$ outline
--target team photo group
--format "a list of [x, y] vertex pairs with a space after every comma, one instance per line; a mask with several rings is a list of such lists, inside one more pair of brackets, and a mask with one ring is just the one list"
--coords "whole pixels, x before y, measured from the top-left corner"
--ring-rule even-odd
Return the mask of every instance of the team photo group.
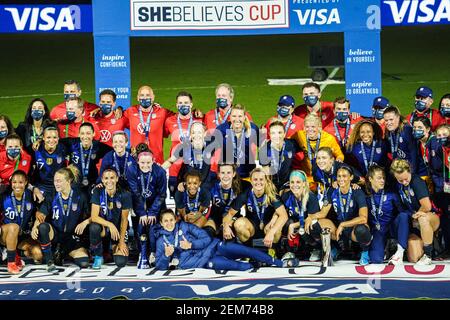
[[[84, 101], [79, 83], [70, 79], [64, 83], [64, 100], [56, 106], [49, 106], [40, 97], [30, 101], [21, 123], [13, 124], [7, 114], [0, 114], [0, 241], [9, 274], [20, 274], [25, 264], [43, 264], [48, 272], [57, 272], [57, 267], [68, 263], [83, 268], [99, 269], [106, 263], [114, 263], [117, 267], [134, 266], [140, 269], [155, 268], [159, 270], [201, 268], [220, 270], [248, 270], [261, 267], [296, 267], [307, 261], [318, 262], [328, 266], [341, 259], [352, 260], [361, 265], [414, 263], [426, 266], [449, 257], [450, 241], [450, 93], [438, 98], [428, 86], [422, 86], [412, 93], [410, 101], [389, 101], [388, 97], [375, 97], [372, 105], [364, 106], [371, 116], [366, 118], [351, 110], [351, 102], [344, 97], [322, 101], [320, 86], [313, 82], [306, 83], [296, 92], [273, 98], [273, 105], [260, 107], [273, 110], [273, 116], [257, 126], [243, 104], [236, 101], [233, 87], [226, 83], [219, 84], [211, 94], [211, 110], [205, 113], [195, 106], [193, 97], [188, 91], [174, 92], [176, 113], [158, 104], [157, 93], [148, 85], [140, 86], [134, 105], [127, 108], [116, 105], [116, 93], [108, 88], [99, 93], [98, 105]], [[400, 114], [398, 105], [411, 105], [409, 114]], [[164, 155], [164, 140], [170, 136], [170, 154]]]

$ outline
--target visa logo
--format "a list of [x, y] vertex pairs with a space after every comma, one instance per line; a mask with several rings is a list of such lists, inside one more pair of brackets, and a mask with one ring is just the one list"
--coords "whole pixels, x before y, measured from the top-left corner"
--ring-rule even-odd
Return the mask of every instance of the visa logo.
[[336, 24], [340, 24], [340, 18], [338, 8], [334, 8], [329, 11], [328, 9], [308, 9], [303, 11], [301, 10], [293, 10], [297, 14], [300, 25], [307, 25], [305, 24], [314, 25], [323, 25], [327, 24], [327, 25], [335, 23]]
[[17, 31], [37, 31], [35, 30], [44, 31], [48, 31], [52, 30], [59, 31], [63, 29], [72, 30], [81, 29], [81, 11], [79, 6], [74, 5], [60, 9], [58, 12], [56, 7], [34, 7], [33, 8], [27, 7], [20, 13], [18, 8], [14, 7], [5, 7], [4, 10], [10, 12], [14, 24]]
[[[417, 23], [440, 22], [444, 20], [450, 21], [450, 0], [434, 1], [436, 0], [404, 0], [399, 7], [399, 2], [390, 0], [390, 1], [385, 0], [384, 3], [389, 5], [394, 22], [397, 24], [402, 24], [407, 16], [407, 23]], [[437, 2], [438, 3], [437, 10], [436, 7]]]

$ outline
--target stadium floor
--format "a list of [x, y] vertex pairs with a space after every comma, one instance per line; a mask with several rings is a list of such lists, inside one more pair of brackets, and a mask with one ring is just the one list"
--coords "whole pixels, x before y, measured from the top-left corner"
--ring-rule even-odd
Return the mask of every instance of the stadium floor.
[[334, 267], [322, 268], [319, 263], [303, 262], [296, 268], [260, 268], [245, 272], [234, 271], [222, 272], [204, 269], [161, 271], [153, 269], [140, 270], [133, 266], [128, 266], [120, 269], [111, 264], [104, 265], [101, 270], [81, 269], [73, 265], [59, 267], [56, 274], [47, 273], [45, 266], [27, 265], [19, 275], [9, 275], [5, 267], [0, 267], [0, 300], [41, 300], [112, 299], [120, 297], [130, 299], [159, 299], [170, 298], [174, 299], [211, 298], [279, 298], [283, 299], [296, 298], [372, 298], [376, 299], [385, 298], [414, 299], [420, 298], [443, 299], [450, 299], [450, 261], [440, 261], [430, 266], [417, 266], [407, 263], [401, 266], [370, 265], [365, 267], [357, 265], [355, 261], [338, 261]]

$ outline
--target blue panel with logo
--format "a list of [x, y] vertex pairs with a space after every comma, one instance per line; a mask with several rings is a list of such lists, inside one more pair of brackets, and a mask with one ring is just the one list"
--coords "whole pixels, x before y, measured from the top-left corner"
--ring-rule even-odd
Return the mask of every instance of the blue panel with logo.
[[382, 11], [381, 15], [382, 26], [411, 25], [447, 24], [450, 24], [450, 0], [422, 0], [418, 1], [404, 0], [382, 0]]

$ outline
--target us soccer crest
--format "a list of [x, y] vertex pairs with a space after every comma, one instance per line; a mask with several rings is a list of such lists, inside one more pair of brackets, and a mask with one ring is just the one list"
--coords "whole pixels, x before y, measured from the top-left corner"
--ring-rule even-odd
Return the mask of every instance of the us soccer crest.
[[411, 188], [409, 192], [411, 196], [414, 196], [415, 194], [412, 188]]
[[91, 156], [91, 159], [94, 160], [95, 160], [96, 156], [96, 155], [94, 152]]
[[119, 209], [123, 208], [122, 207], [122, 205], [120, 201], [116, 201], [116, 207]]
[[22, 162], [22, 166], [26, 166], [27, 164], [27, 160], [23, 160]]
[[379, 146], [377, 149], [376, 147], [376, 152], [377, 154], [381, 154], [381, 149]]
[[114, 203], [113, 202], [109, 202], [108, 205], [108, 207], [111, 211], [114, 207]]
[[57, 163], [59, 164], [64, 160], [62, 158], [58, 156], [57, 159]]
[[26, 206], [27, 211], [30, 211], [32, 209], [32, 205], [29, 201], [28, 203], [27, 201]]
[[72, 206], [72, 211], [77, 211], [78, 207], [78, 204], [77, 203], [73, 203]]
[[47, 165], [52, 165], [53, 161], [53, 159], [51, 158], [46, 158], [46, 161]]

